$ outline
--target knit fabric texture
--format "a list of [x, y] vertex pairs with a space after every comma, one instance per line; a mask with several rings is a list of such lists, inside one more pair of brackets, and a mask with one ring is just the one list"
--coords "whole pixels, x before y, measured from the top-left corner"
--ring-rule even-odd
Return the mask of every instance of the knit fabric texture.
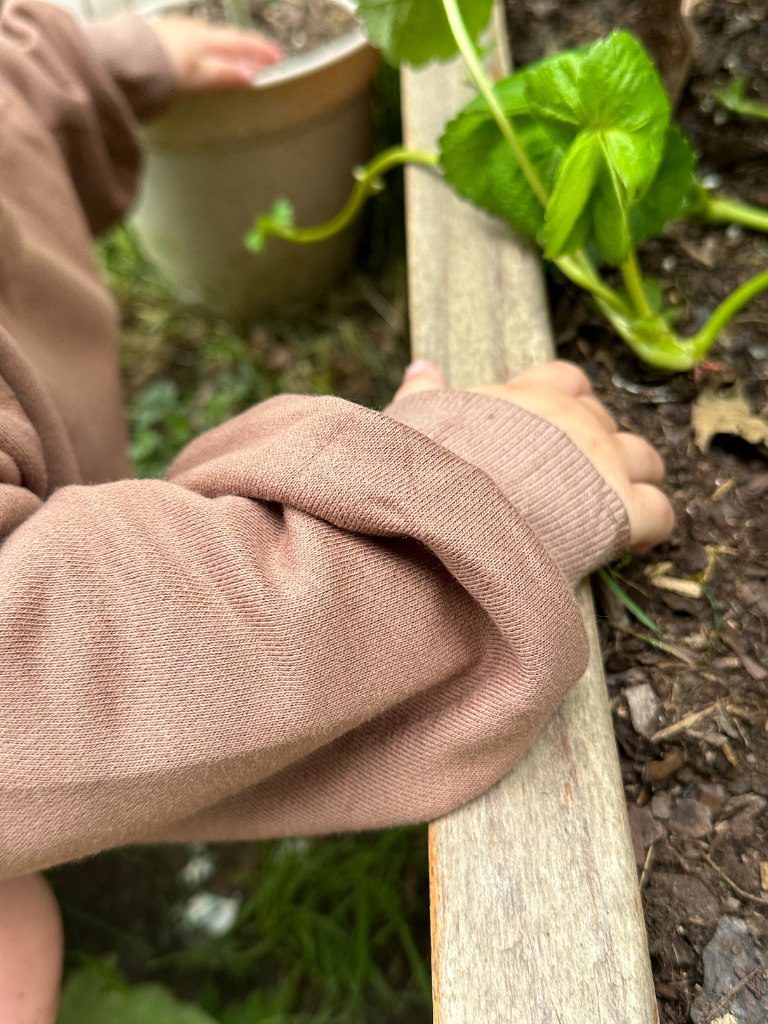
[[587, 641], [571, 583], [627, 541], [626, 515], [617, 498], [565, 435], [538, 418], [487, 397], [447, 391], [405, 399], [381, 414], [332, 397], [278, 396], [200, 438], [180, 455], [163, 481], [129, 479], [117, 368], [118, 317], [93, 259], [90, 235], [118, 219], [132, 198], [139, 164], [135, 117], [156, 110], [172, 90], [173, 73], [150, 28], [135, 17], [85, 31], [62, 11], [35, 0], [11, 0], [0, 17], [0, 106], [4, 112], [0, 157], [0, 542], [0, 878], [123, 844], [146, 840], [239, 839], [385, 826], [434, 818], [480, 793], [513, 765], [587, 663]]

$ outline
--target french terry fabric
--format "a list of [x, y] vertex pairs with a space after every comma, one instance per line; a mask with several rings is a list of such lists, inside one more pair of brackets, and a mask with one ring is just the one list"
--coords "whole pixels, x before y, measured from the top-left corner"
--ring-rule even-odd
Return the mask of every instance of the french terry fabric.
[[90, 236], [117, 221], [132, 200], [140, 161], [135, 119], [158, 112], [174, 92], [174, 73], [152, 30], [132, 14], [83, 30], [65, 12], [34, 0], [7, 4], [0, 20], [0, 824], [0, 878], [134, 841], [240, 839], [385, 826], [434, 818], [477, 795], [511, 768], [585, 666], [588, 644], [571, 586], [627, 542], [627, 516], [618, 498], [563, 433], [536, 417], [494, 398], [445, 390], [411, 396], [381, 414], [333, 397], [280, 396], [193, 441], [161, 481], [131, 479], [118, 381], [118, 315], [94, 261]]

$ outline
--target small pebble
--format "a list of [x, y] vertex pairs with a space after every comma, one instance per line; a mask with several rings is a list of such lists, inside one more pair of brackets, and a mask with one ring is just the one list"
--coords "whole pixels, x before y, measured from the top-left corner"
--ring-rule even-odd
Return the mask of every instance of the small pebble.
[[733, 839], [742, 842], [750, 839], [755, 835], [756, 829], [756, 824], [753, 816], [746, 810], [735, 815], [731, 820], [730, 825], [730, 829]]
[[665, 790], [662, 790], [653, 795], [650, 806], [654, 818], [661, 820], [667, 820], [671, 814], [671, 798], [669, 792]]
[[672, 813], [672, 819], [681, 830], [694, 838], [705, 838], [713, 828], [712, 814], [709, 808], [698, 800], [683, 798], [678, 801]]
[[721, 813], [727, 799], [727, 795], [723, 786], [717, 783], [699, 782], [696, 788], [697, 789], [696, 798], [711, 810], [713, 815], [717, 816]]

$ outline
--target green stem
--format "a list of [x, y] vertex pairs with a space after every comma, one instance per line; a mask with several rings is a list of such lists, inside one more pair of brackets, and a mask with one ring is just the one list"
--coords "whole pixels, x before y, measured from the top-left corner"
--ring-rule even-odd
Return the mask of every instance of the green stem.
[[768, 287], [768, 269], [752, 278], [733, 291], [717, 308], [709, 320], [698, 333], [686, 341], [694, 350], [697, 362], [702, 359], [715, 340], [718, 334], [735, 315], [752, 299]]
[[510, 121], [507, 117], [496, 96], [492, 83], [486, 74], [478, 55], [473, 41], [466, 28], [458, 4], [457, 0], [443, 0], [444, 9], [456, 43], [465, 61], [474, 82], [487, 104], [505, 140], [508, 144], [526, 180], [544, 208], [548, 203], [549, 195], [537, 172], [528, 157]]
[[768, 233], [768, 210], [739, 201], [716, 196], [705, 195], [697, 197], [696, 205], [692, 206], [690, 214], [683, 212], [683, 216], [689, 219], [710, 224], [722, 224], [737, 223], [749, 228]]
[[653, 316], [644, 287], [640, 270], [634, 248], [630, 247], [628, 259], [620, 268], [629, 294], [637, 312], [641, 317], [649, 319]]
[[641, 320], [623, 315], [603, 301], [600, 296], [595, 296], [595, 303], [606, 318], [639, 358], [648, 365], [666, 372], [687, 372], [702, 361], [720, 332], [745, 304], [768, 287], [768, 269], [751, 279], [737, 289], [721, 303], [705, 326], [696, 334], [687, 338], [677, 336], [660, 316]]
[[280, 222], [274, 213], [275, 209], [269, 214], [258, 218], [245, 240], [246, 247], [257, 253], [263, 247], [265, 238], [269, 236], [279, 237], [295, 243], [308, 244], [322, 241], [344, 230], [356, 217], [369, 196], [380, 191], [384, 186], [381, 176], [396, 167], [405, 164], [414, 164], [435, 168], [440, 164], [438, 154], [417, 150], [412, 150], [402, 146], [394, 146], [380, 153], [365, 166], [355, 170], [356, 183], [345, 205], [336, 215], [320, 225], [309, 227], [297, 227], [290, 223]]
[[747, 98], [744, 94], [746, 86], [746, 79], [740, 78], [730, 83], [728, 87], [715, 89], [711, 92], [715, 99], [728, 109], [741, 115], [768, 120], [768, 105], [759, 101]]
[[602, 280], [586, 252], [582, 249], [571, 255], [561, 257], [554, 261], [556, 266], [573, 282], [583, 288], [621, 317], [628, 319], [632, 318], [633, 312], [627, 305], [619, 294]]

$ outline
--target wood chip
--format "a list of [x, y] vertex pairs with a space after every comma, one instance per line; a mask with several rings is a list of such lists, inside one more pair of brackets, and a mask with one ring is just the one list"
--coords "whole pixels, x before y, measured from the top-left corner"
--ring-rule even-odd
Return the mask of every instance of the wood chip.
[[649, 847], [647, 853], [639, 881], [639, 887], [641, 890], [646, 887], [650, 879], [650, 876], [655, 858], [656, 850], [656, 844], [652, 843]]
[[738, 767], [738, 759], [729, 742], [726, 742], [721, 745], [721, 751], [728, 761], [733, 767]]
[[650, 581], [653, 587], [664, 590], [686, 597], [696, 599], [701, 599], [703, 595], [702, 586], [701, 584], [692, 580], [685, 580], [667, 576], [660, 575], [652, 577]]
[[763, 891], [768, 891], [768, 861], [764, 861], [760, 863], [760, 869], [761, 887]]
[[691, 727], [713, 713], [718, 706], [720, 702], [715, 703], [699, 711], [691, 713], [678, 721], [656, 732], [650, 737], [650, 741], [655, 744], [666, 741], [686, 731]]
[[756, 681], [763, 681], [768, 679], [768, 671], [756, 662], [748, 655], [743, 650], [737, 641], [724, 632], [722, 638], [723, 642], [733, 650], [739, 658], [746, 672]]
[[644, 683], [635, 687], [631, 687], [623, 692], [628, 705], [633, 728], [640, 735], [646, 738], [654, 734], [658, 727], [661, 708], [661, 704], [653, 688], [650, 683]]
[[644, 575], [652, 579], [657, 576], [661, 576], [665, 575], [674, 567], [674, 563], [671, 561], [664, 561], [662, 562], [649, 565], [644, 569]]
[[718, 501], [734, 487], [735, 483], [735, 479], [728, 479], [717, 487], [711, 496], [709, 500], [713, 503]]
[[683, 752], [680, 748], [674, 748], [667, 753], [663, 760], [655, 761], [649, 763], [643, 766], [642, 773], [643, 780], [648, 782], [661, 780], [668, 777], [676, 772], [682, 767], [685, 762], [685, 756]]

